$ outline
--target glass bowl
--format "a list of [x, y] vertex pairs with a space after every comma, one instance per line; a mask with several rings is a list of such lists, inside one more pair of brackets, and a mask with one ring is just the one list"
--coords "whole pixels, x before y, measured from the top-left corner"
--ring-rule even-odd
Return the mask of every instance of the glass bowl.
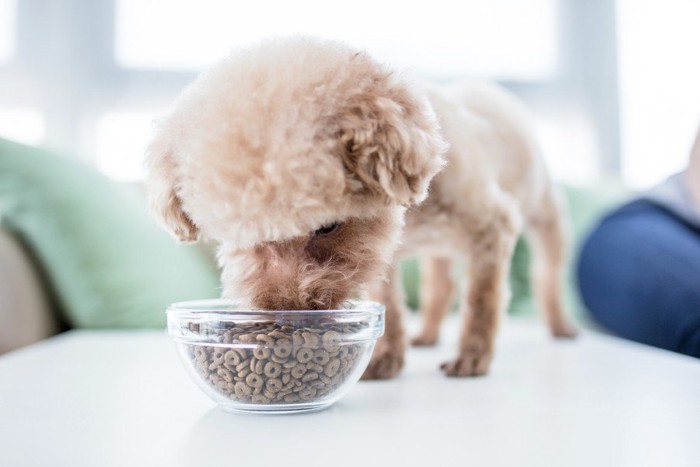
[[174, 303], [167, 308], [168, 331], [174, 340], [181, 360], [190, 375], [202, 390], [222, 408], [229, 411], [261, 413], [289, 413], [319, 410], [331, 405], [344, 395], [358, 380], [368, 365], [376, 340], [384, 333], [384, 305], [368, 301], [349, 301], [339, 310], [272, 311], [247, 309], [229, 301], [219, 300], [206, 300]]

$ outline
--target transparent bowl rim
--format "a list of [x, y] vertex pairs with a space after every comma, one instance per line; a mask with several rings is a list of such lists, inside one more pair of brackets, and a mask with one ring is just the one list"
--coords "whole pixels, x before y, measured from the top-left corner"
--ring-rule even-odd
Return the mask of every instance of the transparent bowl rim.
[[169, 305], [166, 310], [167, 316], [175, 318], [222, 318], [239, 316], [243, 317], [262, 316], [276, 316], [288, 314], [301, 314], [317, 316], [337, 317], [341, 315], [346, 318], [354, 316], [370, 318], [374, 316], [383, 316], [385, 309], [384, 304], [369, 300], [347, 300], [342, 308], [317, 310], [276, 310], [256, 309], [242, 306], [233, 300], [219, 299], [208, 299], [206, 300], [197, 300], [176, 302]]
[[[364, 323], [369, 325], [366, 331], [344, 335], [343, 341], [349, 343], [360, 342], [378, 339], [384, 332], [384, 318], [385, 306], [376, 302], [365, 300], [350, 300], [343, 303], [349, 308], [344, 308], [329, 310], [260, 310], [241, 306], [234, 301], [218, 299], [179, 302], [171, 304], [167, 309], [168, 334], [177, 341], [185, 343], [203, 343], [214, 344], [208, 336], [186, 331], [188, 323], [223, 322], [233, 322], [260, 319], [266, 320], [273, 319], [277, 320], [324, 319], [341, 322]], [[254, 347], [258, 345], [249, 344], [220, 344], [224, 346], [247, 347]]]

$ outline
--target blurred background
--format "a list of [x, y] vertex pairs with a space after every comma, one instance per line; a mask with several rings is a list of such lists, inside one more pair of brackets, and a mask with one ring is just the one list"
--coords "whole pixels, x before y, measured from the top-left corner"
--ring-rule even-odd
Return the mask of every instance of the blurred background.
[[415, 76], [441, 82], [476, 76], [496, 80], [520, 95], [530, 107], [551, 170], [557, 180], [577, 185], [612, 179], [634, 188], [646, 188], [682, 168], [700, 119], [700, 67], [696, 48], [700, 41], [700, 2], [691, 0], [489, 0], [410, 2], [355, 0], [352, 5], [316, 0], [239, 2], [218, 0], [0, 0], [0, 135], [26, 143], [44, 145], [89, 161], [110, 177], [128, 182], [141, 179], [141, 158], [153, 118], [167, 109], [178, 92], [202, 69], [234, 47], [269, 35], [301, 32], [340, 39], [366, 49], [384, 61]]
[[[142, 161], [154, 118], [167, 111], [178, 93], [204, 68], [234, 48], [271, 35], [302, 33], [341, 40], [367, 51], [409, 76], [439, 82], [476, 78], [495, 80], [521, 97], [529, 108], [548, 166], [567, 196], [572, 236], [566, 306], [582, 321], [588, 316], [571, 278], [583, 239], [605, 213], [636, 192], [649, 188], [684, 168], [700, 119], [700, 2], [696, 0], [485, 0], [412, 2], [361, 0], [345, 3], [316, 0], [238, 2], [217, 0], [0, 0], [0, 353], [74, 327], [99, 328], [163, 327], [163, 308], [172, 301], [219, 296], [218, 271], [209, 249], [178, 246], [148, 216], [139, 183], [143, 178]], [[528, 251], [522, 241], [516, 249], [511, 275], [513, 295], [510, 311], [535, 314], [529, 286]], [[409, 306], [418, 307], [418, 262], [409, 261], [403, 270]], [[662, 292], [676, 295], [675, 284]]]

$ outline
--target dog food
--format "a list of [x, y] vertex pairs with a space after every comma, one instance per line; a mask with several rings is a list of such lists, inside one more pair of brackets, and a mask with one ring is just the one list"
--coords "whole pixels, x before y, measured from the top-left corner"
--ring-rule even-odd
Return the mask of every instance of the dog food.
[[[365, 350], [365, 345], [360, 343], [343, 343], [343, 334], [356, 334], [362, 325], [330, 323], [313, 327], [296, 327], [286, 324], [256, 322], [248, 324], [236, 324], [227, 329], [207, 329], [206, 333], [210, 335], [217, 344], [189, 344], [188, 349], [195, 368], [205, 381], [217, 391], [238, 402], [257, 404], [279, 404], [313, 401], [321, 398], [343, 383], [356, 367]], [[199, 325], [194, 325], [193, 332], [200, 332]]]

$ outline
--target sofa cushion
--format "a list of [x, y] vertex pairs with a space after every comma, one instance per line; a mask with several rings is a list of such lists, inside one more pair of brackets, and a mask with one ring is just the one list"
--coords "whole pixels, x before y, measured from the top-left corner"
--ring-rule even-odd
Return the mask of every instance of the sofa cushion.
[[172, 301], [217, 297], [219, 293], [218, 274], [212, 260], [195, 247], [176, 244], [148, 215], [142, 196], [133, 189], [110, 180], [92, 168], [74, 158], [66, 158], [48, 151], [25, 146], [0, 139], [0, 222], [3, 228], [17, 236], [35, 259], [53, 292], [67, 323], [73, 327], [106, 328], [159, 327], [164, 326], [164, 308]]

